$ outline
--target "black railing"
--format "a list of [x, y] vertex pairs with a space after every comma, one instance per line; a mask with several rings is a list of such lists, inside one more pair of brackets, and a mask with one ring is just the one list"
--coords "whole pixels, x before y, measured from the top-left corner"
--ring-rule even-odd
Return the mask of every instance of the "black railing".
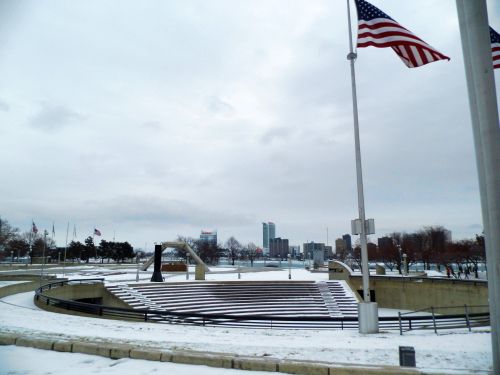
[[[402, 313], [398, 311], [399, 327], [400, 334], [403, 335], [403, 332], [418, 329], [433, 329], [437, 335], [437, 329], [468, 328], [470, 332], [472, 327], [486, 326], [490, 324], [490, 315], [488, 311], [489, 305], [462, 305], [458, 306], [430, 307], [414, 311]], [[453, 314], [444, 314], [448, 309], [457, 312]], [[482, 310], [482, 312], [471, 313], [471, 309], [473, 311]], [[421, 313], [427, 313], [424, 315]]]
[[[306, 316], [300, 317], [241, 314], [209, 314], [186, 312], [178, 312], [169, 310], [135, 309], [105, 306], [100, 304], [94, 304], [62, 299], [46, 295], [45, 291], [67, 285], [74, 285], [90, 283], [103, 283], [104, 279], [88, 279], [68, 280], [52, 282], [42, 286], [35, 291], [36, 300], [49, 306], [75, 311], [107, 318], [174, 324], [186, 324], [208, 326], [221, 326], [247, 328], [280, 329], [358, 329], [358, 317], [324, 317]], [[468, 309], [480, 307], [476, 306], [463, 307], [465, 314], [449, 314], [411, 315], [417, 312], [401, 313], [394, 317], [379, 317], [379, 328], [387, 330], [399, 330], [401, 335], [405, 331], [420, 329], [434, 329], [437, 334], [437, 329], [456, 328], [467, 328], [490, 325], [489, 312], [469, 313]]]

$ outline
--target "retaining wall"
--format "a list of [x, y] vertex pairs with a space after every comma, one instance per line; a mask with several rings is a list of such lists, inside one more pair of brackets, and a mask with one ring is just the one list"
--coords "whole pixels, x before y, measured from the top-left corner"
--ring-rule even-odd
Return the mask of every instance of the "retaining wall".
[[[488, 290], [487, 283], [480, 281], [444, 279], [378, 276], [370, 275], [370, 289], [375, 290], [375, 297], [379, 307], [408, 310], [416, 310], [433, 306], [488, 305]], [[358, 290], [362, 289], [362, 277], [351, 275], [348, 281], [350, 285], [354, 290]], [[483, 312], [485, 308], [480, 309], [470, 309], [469, 312]], [[448, 310], [440, 312], [450, 314], [458, 311]], [[463, 313], [463, 308], [459, 312]]]
[[[303, 375], [361, 375], [400, 374], [405, 375], [434, 374], [430, 372], [423, 372], [417, 369], [392, 366], [337, 364], [313, 361], [287, 360], [281, 360], [276, 358], [241, 356], [231, 353], [217, 353], [182, 350], [170, 350], [152, 347], [139, 347], [129, 344], [117, 344], [112, 342], [68, 340], [56, 340], [48, 338], [33, 338], [25, 335], [0, 333], [0, 345], [13, 345], [62, 352], [67, 352], [96, 355], [113, 359], [127, 358], [207, 366], [221, 368], [230, 368], [254, 371], [278, 372]], [[203, 374], [203, 367], [199, 371]]]

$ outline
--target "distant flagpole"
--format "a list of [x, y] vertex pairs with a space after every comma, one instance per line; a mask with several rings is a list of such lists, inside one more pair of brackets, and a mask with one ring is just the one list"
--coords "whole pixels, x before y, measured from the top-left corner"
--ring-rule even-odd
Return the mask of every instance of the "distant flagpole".
[[[350, 62], [353, 110], [355, 145], [356, 170], [357, 178], [358, 205], [360, 228], [361, 261], [362, 271], [363, 297], [363, 302], [358, 309], [359, 329], [361, 333], [373, 333], [378, 332], [378, 316], [375, 316], [376, 321], [373, 321], [373, 314], [377, 314], [376, 303], [370, 307], [369, 269], [368, 265], [367, 244], [366, 223], [362, 174], [358, 113], [355, 73], [355, 61], [357, 56], [353, 49], [352, 32], [350, 6], [349, 0], [347, 0], [348, 25], [349, 37], [349, 53], [346, 57]], [[369, 307], [376, 311], [368, 312]]]
[[66, 237], [65, 246], [64, 256], [63, 265], [63, 277], [65, 274], [65, 267], [67, 255], [68, 240], [69, 232], [69, 226], [70, 224], [68, 220], [67, 227]]
[[95, 245], [95, 239], [94, 241], [95, 235], [96, 230], [95, 227], [96, 229], [95, 225], [92, 233], [92, 241], [95, 248], [95, 259], [97, 264], [97, 247]]

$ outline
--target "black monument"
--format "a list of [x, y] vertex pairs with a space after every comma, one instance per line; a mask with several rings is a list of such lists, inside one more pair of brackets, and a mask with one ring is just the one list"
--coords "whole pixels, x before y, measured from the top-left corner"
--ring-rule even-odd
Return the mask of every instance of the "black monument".
[[154, 271], [151, 278], [150, 282], [163, 282], [163, 279], [161, 271], [162, 246], [160, 245], [155, 245], [154, 266]]

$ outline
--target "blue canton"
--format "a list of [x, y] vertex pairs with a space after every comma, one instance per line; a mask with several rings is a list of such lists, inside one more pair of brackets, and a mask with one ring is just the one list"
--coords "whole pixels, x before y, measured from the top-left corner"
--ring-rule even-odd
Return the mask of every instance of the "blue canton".
[[376, 18], [384, 18], [389, 19], [395, 21], [391, 17], [376, 7], [369, 3], [363, 0], [356, 0], [356, 5], [358, 13], [358, 19], [361, 20], [369, 21]]
[[490, 35], [491, 43], [500, 43], [500, 36], [495, 30], [490, 27]]

